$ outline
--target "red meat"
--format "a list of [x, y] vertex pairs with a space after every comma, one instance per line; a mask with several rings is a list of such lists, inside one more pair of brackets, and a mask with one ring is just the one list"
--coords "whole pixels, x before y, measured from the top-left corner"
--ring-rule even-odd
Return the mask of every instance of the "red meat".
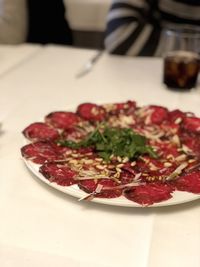
[[173, 187], [170, 186], [166, 184], [158, 183], [150, 183], [148, 184], [139, 186], [130, 188], [131, 189], [126, 189], [124, 192], [124, 196], [128, 199], [142, 205], [151, 205], [155, 203], [161, 202], [169, 199], [172, 198]]
[[56, 112], [53, 112], [46, 116], [45, 119], [46, 123], [50, 124], [51, 125], [56, 128], [61, 129], [69, 129], [73, 127], [80, 121], [80, 117], [74, 113], [73, 112], [69, 112], [60, 111]]
[[168, 110], [166, 108], [159, 106], [150, 106], [150, 110], [152, 110], [153, 111], [151, 115], [150, 119], [153, 124], [160, 124], [164, 121], [167, 120], [168, 116]]
[[122, 190], [120, 189], [115, 189], [114, 187], [118, 185], [116, 182], [110, 179], [101, 179], [97, 181], [99, 182], [95, 182], [95, 180], [91, 179], [92, 180], [87, 179], [89, 180], [80, 181], [78, 184], [79, 188], [86, 192], [87, 193], [91, 193], [95, 192], [96, 188], [97, 188], [98, 184], [103, 185], [103, 187], [100, 193], [94, 193], [95, 197], [104, 198], [116, 198], [122, 195]]
[[184, 129], [190, 132], [196, 133], [200, 133], [200, 118], [194, 117], [186, 117], [183, 122], [183, 125]]
[[46, 178], [51, 182], [54, 182], [62, 186], [69, 186], [75, 184], [76, 184], [76, 180], [74, 179], [76, 176], [76, 172], [72, 170], [67, 166], [63, 164], [51, 163], [47, 163], [43, 165], [42, 165], [39, 170], [43, 175]]
[[185, 113], [181, 111], [178, 109], [174, 110], [173, 110], [168, 113], [168, 117], [170, 121], [174, 123], [175, 121], [176, 123], [176, 120], [180, 118], [182, 120], [186, 117]]
[[122, 113], [123, 115], [123, 113], [129, 115], [129, 114], [133, 114], [134, 110], [135, 112], [136, 106], [136, 102], [134, 101], [129, 101], [125, 102], [113, 104], [113, 107], [111, 111], [110, 112], [110, 113], [115, 115], [118, 114]]
[[96, 104], [89, 103], [86, 103], [79, 105], [77, 109], [77, 114], [79, 115], [84, 119], [91, 121], [103, 121], [106, 117], [106, 110], [101, 106], [96, 105]]
[[42, 164], [47, 161], [51, 161], [56, 160], [60, 158], [60, 154], [58, 149], [57, 151], [55, 146], [49, 142], [45, 142], [39, 141], [41, 142], [36, 142], [31, 144], [25, 145], [25, 146], [21, 148], [21, 152], [22, 156], [26, 159], [28, 159], [38, 164]]
[[196, 171], [191, 173], [190, 173], [183, 176], [176, 180], [175, 185], [176, 189], [180, 191], [185, 191], [193, 193], [200, 194], [200, 171]]
[[57, 139], [59, 136], [59, 134], [57, 130], [51, 127], [44, 123], [40, 122], [35, 122], [37, 123], [34, 123], [25, 128], [22, 133], [23, 133], [26, 138], [32, 141], [38, 141], [53, 140]]

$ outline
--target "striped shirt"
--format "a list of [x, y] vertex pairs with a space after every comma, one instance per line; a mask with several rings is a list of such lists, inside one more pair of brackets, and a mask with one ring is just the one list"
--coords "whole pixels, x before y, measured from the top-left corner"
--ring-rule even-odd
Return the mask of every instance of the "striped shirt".
[[107, 51], [113, 54], [136, 56], [160, 56], [162, 43], [162, 30], [164, 25], [171, 24], [175, 26], [185, 24], [193, 26], [200, 26], [200, 0], [113, 0], [107, 19], [107, 26], [105, 40], [105, 47]]

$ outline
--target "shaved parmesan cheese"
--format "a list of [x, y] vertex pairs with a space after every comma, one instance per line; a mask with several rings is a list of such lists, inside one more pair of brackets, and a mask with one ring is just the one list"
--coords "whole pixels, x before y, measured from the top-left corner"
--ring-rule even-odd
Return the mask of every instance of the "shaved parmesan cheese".
[[174, 172], [173, 172], [167, 177], [166, 178], [167, 181], [175, 179], [175, 178], [181, 174], [182, 170], [186, 168], [188, 165], [188, 164], [189, 163], [185, 162], [183, 163], [174, 170]]

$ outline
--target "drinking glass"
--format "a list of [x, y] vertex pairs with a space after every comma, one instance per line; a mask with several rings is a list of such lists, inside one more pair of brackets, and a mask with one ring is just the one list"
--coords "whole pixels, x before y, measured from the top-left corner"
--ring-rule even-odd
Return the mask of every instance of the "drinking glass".
[[196, 87], [198, 78], [198, 74], [200, 69], [200, 27], [193, 27], [186, 25], [179, 27], [170, 27], [164, 29], [162, 33], [163, 47], [164, 66], [163, 67], [163, 81], [166, 86], [171, 89], [186, 90], [191, 89]]

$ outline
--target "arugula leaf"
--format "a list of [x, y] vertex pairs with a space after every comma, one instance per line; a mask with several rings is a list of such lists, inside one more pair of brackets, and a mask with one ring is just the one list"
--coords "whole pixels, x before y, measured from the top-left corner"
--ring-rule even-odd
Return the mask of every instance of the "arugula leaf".
[[140, 155], [147, 154], [152, 157], [156, 159], [157, 155], [152, 147], [146, 145], [147, 139], [143, 136], [136, 133], [130, 128], [117, 128], [105, 126], [102, 128], [98, 127], [92, 132], [83, 140], [79, 142], [69, 141], [70, 140], [59, 141], [58, 143], [63, 146], [66, 146], [71, 148], [76, 149], [84, 147], [93, 147], [99, 155], [101, 157], [106, 161], [110, 160], [111, 155], [123, 157], [127, 157], [130, 159], [137, 159]]

